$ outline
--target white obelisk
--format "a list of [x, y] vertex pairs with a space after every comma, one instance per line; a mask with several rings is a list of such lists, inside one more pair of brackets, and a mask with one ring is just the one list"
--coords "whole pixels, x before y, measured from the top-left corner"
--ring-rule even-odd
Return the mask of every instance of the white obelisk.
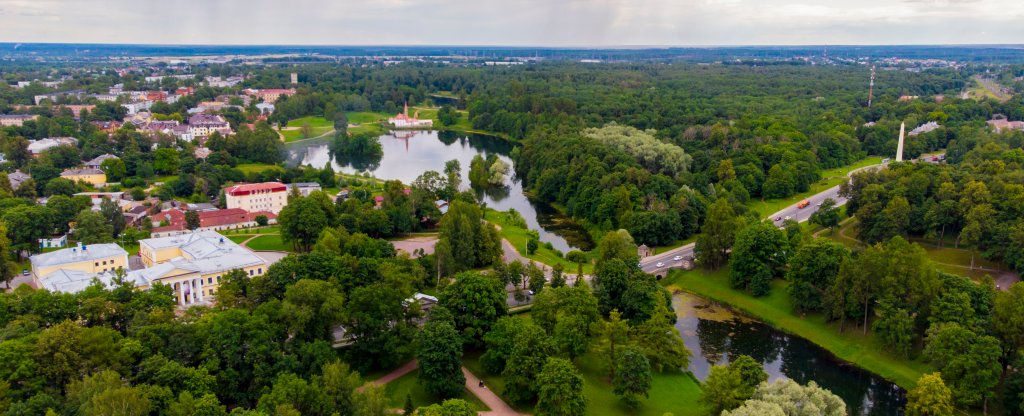
[[898, 162], [903, 160], [904, 136], [905, 138], [905, 123], [901, 123], [900, 133], [897, 147], [896, 160]]

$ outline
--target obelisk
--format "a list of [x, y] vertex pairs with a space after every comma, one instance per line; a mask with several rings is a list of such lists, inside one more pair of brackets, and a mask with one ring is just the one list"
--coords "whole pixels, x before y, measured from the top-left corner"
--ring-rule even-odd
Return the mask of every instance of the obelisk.
[[897, 162], [903, 161], [903, 150], [904, 146], [905, 128], [905, 123], [901, 122], [900, 133], [898, 141], [896, 157]]

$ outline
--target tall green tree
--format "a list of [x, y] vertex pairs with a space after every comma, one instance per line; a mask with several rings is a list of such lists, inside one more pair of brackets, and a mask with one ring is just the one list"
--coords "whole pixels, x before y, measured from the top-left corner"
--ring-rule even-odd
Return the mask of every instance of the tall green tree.
[[950, 389], [946, 386], [939, 373], [925, 374], [917, 380], [916, 386], [907, 393], [906, 416], [951, 416], [955, 414]]
[[536, 380], [539, 385], [536, 413], [540, 415], [567, 416], [581, 416], [587, 414], [587, 400], [584, 393], [583, 384], [583, 379], [570, 361], [559, 358], [548, 358]]
[[640, 404], [639, 396], [648, 397], [648, 391], [651, 387], [652, 376], [650, 363], [642, 351], [636, 347], [631, 347], [624, 350], [621, 356], [613, 383], [613, 390], [630, 408], [637, 408]]
[[701, 233], [697, 238], [695, 249], [698, 261], [702, 264], [713, 269], [717, 269], [727, 263], [729, 251], [735, 241], [736, 234], [741, 226], [740, 220], [737, 216], [730, 202], [726, 199], [720, 197], [709, 209], [708, 215], [701, 229]]
[[770, 291], [771, 280], [780, 276], [786, 263], [788, 247], [788, 240], [782, 230], [767, 222], [748, 225], [737, 234], [730, 262], [730, 282], [733, 287], [747, 290], [755, 296], [764, 296]]
[[465, 387], [466, 380], [461, 370], [462, 340], [449, 315], [439, 319], [433, 316], [427, 322], [418, 336], [417, 356], [419, 363], [419, 379], [429, 393], [441, 398], [450, 398], [458, 396]]
[[438, 304], [444, 307], [455, 315], [455, 327], [462, 335], [464, 342], [473, 345], [481, 345], [482, 338], [491, 328], [498, 319], [507, 314], [506, 292], [501, 282], [493, 277], [475, 272], [466, 272], [456, 275], [454, 282], [443, 290], [439, 297]]

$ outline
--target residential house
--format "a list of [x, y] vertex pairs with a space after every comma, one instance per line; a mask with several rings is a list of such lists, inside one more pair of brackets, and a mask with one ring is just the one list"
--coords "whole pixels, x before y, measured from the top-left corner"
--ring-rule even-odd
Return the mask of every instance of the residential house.
[[229, 124], [221, 115], [197, 114], [189, 117], [189, 131], [193, 138], [207, 137], [216, 131], [225, 136], [233, 133]]
[[67, 246], [67, 234], [47, 238], [43, 238], [38, 240], [39, 244], [39, 248], [43, 249], [50, 248], [59, 248]]
[[992, 127], [993, 131], [999, 133], [1005, 131], [1013, 130], [1024, 131], [1024, 121], [1010, 121], [1003, 116], [997, 115], [994, 119], [987, 121], [987, 124]]
[[111, 154], [103, 154], [85, 162], [85, 167], [90, 168], [96, 169], [100, 169], [103, 161], [110, 159], [120, 159], [116, 156]]
[[282, 96], [290, 96], [296, 93], [296, 89], [292, 88], [290, 89], [261, 89], [263, 90], [249, 89], [245, 90], [245, 93], [263, 101], [263, 102], [274, 103]]
[[[276, 223], [277, 215], [270, 212], [249, 212], [236, 208], [218, 209], [197, 212], [200, 222], [198, 231], [214, 231], [227, 230], [257, 226], [256, 217], [262, 215], [267, 217], [269, 223]], [[190, 232], [187, 227], [187, 222], [185, 218], [185, 211], [175, 208], [151, 216], [153, 227], [151, 235], [155, 237], [178, 235]], [[160, 225], [166, 221], [168, 225]]]
[[90, 123], [95, 126], [100, 130], [106, 133], [111, 134], [115, 133], [122, 125], [122, 123], [115, 121], [94, 121]]
[[60, 176], [65, 179], [75, 182], [82, 181], [90, 184], [94, 186], [99, 186], [106, 183], [106, 175], [102, 170], [94, 168], [83, 168], [79, 169], [67, 169], [62, 172]]
[[22, 183], [31, 178], [31, 176], [20, 171], [20, 169], [8, 174], [8, 179], [12, 189], [16, 190], [20, 187]]

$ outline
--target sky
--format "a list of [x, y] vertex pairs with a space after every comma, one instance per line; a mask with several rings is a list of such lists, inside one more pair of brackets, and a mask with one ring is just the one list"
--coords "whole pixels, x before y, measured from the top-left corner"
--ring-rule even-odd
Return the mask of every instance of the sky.
[[314, 0], [0, 0], [0, 42], [195, 44], [372, 45], [442, 45], [588, 47], [647, 46], [945, 44], [1024, 44], [1024, 0]]

